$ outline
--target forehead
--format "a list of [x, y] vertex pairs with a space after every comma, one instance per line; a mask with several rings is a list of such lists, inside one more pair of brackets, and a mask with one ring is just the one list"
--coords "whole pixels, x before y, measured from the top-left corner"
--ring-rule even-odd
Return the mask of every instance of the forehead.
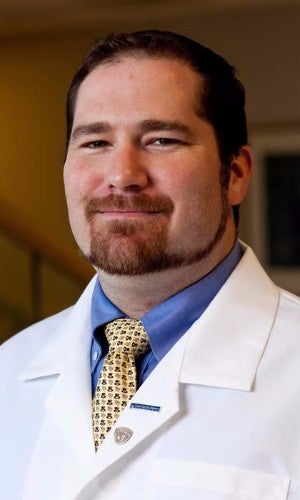
[[139, 56], [124, 56], [117, 60], [107, 62], [96, 67], [85, 79], [80, 85], [76, 101], [75, 115], [93, 109], [102, 110], [107, 106], [114, 110], [120, 105], [126, 105], [134, 111], [140, 107], [144, 109], [149, 105], [154, 109], [156, 105], [169, 107], [170, 111], [184, 106], [195, 111], [199, 109], [199, 99], [204, 82], [202, 77], [185, 62], [174, 58]]

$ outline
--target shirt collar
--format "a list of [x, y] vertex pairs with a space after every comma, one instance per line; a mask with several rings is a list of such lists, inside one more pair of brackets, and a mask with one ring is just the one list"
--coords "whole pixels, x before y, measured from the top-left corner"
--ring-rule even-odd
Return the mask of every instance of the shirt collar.
[[160, 361], [170, 349], [202, 314], [223, 285], [241, 258], [242, 252], [240, 244], [236, 242], [233, 248], [226, 258], [219, 264], [207, 275], [200, 280], [174, 295], [145, 314], [141, 319], [149, 336], [152, 350], [158, 361]]
[[[152, 351], [156, 359], [160, 361], [170, 349], [188, 329], [202, 314], [223, 285], [239, 261], [242, 255], [242, 250], [238, 240], [234, 245], [231, 251], [224, 260], [220, 263], [205, 277], [176, 294], [146, 313], [141, 319], [144, 325], [150, 340]], [[102, 289], [98, 279], [93, 292], [91, 308], [91, 320], [93, 336], [93, 341], [101, 342], [101, 336], [96, 339], [95, 334], [97, 328], [120, 317], [125, 317], [125, 314], [107, 298]]]
[[97, 328], [118, 318], [125, 317], [125, 314], [107, 298], [103, 291], [101, 286], [99, 280], [97, 280], [94, 289], [92, 297], [91, 308], [91, 323], [93, 335], [96, 329]]
[[[201, 315], [221, 288], [239, 261], [242, 255], [242, 250], [238, 240], [234, 245], [231, 251], [223, 261], [219, 264], [208, 274], [205, 277], [169, 298], [146, 313], [141, 319], [149, 337], [152, 351], [157, 361], [160, 361], [176, 342]], [[92, 297], [91, 316], [93, 337], [93, 341], [101, 342], [101, 336], [96, 339], [95, 334], [97, 328], [115, 319], [125, 317], [125, 314], [107, 298], [102, 289], [98, 279]]]

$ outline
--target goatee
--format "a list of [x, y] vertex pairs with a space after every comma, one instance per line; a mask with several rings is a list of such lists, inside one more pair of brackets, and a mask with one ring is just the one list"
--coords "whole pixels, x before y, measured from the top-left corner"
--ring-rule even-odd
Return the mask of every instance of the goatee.
[[[189, 254], [182, 251], [172, 252], [168, 250], [168, 242], [170, 218], [174, 208], [172, 201], [168, 197], [153, 198], [148, 195], [139, 193], [129, 197], [112, 194], [102, 198], [92, 199], [88, 202], [86, 209], [86, 216], [90, 229], [91, 246], [89, 255], [84, 255], [92, 265], [108, 274], [127, 275], [137, 275], [146, 274], [193, 264], [207, 257], [222, 237], [225, 231], [230, 208], [223, 190], [222, 197], [221, 217], [217, 229], [209, 242], [203, 247]], [[147, 213], [145, 218], [125, 220], [115, 218], [108, 220], [101, 216], [101, 213], [117, 211], [133, 210]], [[198, 236], [201, 241], [201, 235]]]

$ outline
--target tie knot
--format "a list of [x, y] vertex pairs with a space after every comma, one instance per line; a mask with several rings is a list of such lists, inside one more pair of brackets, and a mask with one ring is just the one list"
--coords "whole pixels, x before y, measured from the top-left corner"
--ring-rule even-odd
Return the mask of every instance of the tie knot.
[[143, 325], [139, 320], [127, 318], [121, 318], [108, 323], [105, 327], [105, 333], [109, 346], [109, 352], [117, 351], [137, 357], [141, 355], [147, 351], [149, 347], [149, 340]]

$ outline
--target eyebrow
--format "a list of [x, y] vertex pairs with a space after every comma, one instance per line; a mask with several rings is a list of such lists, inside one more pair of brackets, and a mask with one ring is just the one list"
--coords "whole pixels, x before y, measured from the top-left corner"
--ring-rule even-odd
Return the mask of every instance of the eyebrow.
[[[195, 134], [190, 127], [179, 121], [147, 119], [142, 121], [138, 125], [138, 129], [143, 133], [158, 131], [176, 131], [190, 136], [194, 136]], [[102, 133], [108, 132], [112, 130], [112, 126], [107, 122], [93, 122], [91, 123], [78, 125], [73, 131], [71, 135], [71, 140], [75, 140], [83, 136], [85, 136]]]
[[160, 120], [148, 119], [150, 120], [145, 120], [140, 123], [139, 127], [143, 133], [155, 131], [176, 131], [190, 135], [192, 134], [192, 130], [186, 125], [182, 122], [178, 121]]
[[111, 130], [111, 126], [106, 122], [93, 122], [93, 123], [78, 125], [73, 131], [71, 135], [71, 140], [75, 140], [83, 136], [102, 133], [107, 132]]

